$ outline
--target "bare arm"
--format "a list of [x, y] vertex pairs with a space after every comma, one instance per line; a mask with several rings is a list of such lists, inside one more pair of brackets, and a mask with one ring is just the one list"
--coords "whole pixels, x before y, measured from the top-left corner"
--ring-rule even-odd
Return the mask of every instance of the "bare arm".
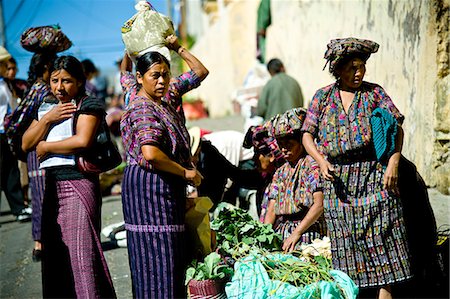
[[176, 162], [172, 160], [163, 152], [159, 148], [155, 146], [149, 145], [145, 145], [141, 147], [144, 158], [152, 164], [152, 166], [159, 170], [173, 174], [181, 177], [188, 181], [192, 182], [196, 186], [200, 185], [201, 181], [203, 177], [195, 168], [191, 169], [185, 168]]
[[276, 218], [275, 209], [275, 201], [276, 200], [272, 199], [270, 200], [269, 200], [267, 208], [266, 213], [264, 220], [264, 224], [270, 224], [273, 226], [275, 223]]
[[122, 60], [120, 65], [120, 69], [121, 73], [130, 72], [132, 71], [132, 61], [127, 53], [125, 53]]
[[398, 183], [398, 167], [401, 156], [401, 154], [403, 143], [403, 139], [404, 133], [402, 128], [399, 124], [398, 131], [396, 136], [395, 145], [395, 151], [389, 159], [387, 167], [384, 175], [383, 182], [383, 188], [384, 188], [397, 194], [399, 194]]
[[76, 134], [66, 139], [60, 141], [52, 142], [41, 141], [36, 148], [37, 152], [38, 158], [43, 158], [47, 154], [51, 153], [56, 154], [73, 154], [90, 147], [94, 141], [95, 136], [97, 129], [100, 124], [101, 120], [99, 116], [92, 115], [86, 114], [81, 114], [78, 118], [76, 126]]
[[286, 252], [290, 252], [293, 251], [301, 236], [303, 234], [319, 219], [323, 212], [323, 191], [313, 193], [314, 203], [309, 209], [307, 213], [300, 223], [295, 229], [289, 237], [284, 241], [282, 249]]
[[313, 136], [310, 132], [306, 132], [303, 134], [302, 141], [303, 145], [310, 156], [312, 156], [314, 159], [319, 165], [321, 170], [321, 173], [324, 178], [324, 179], [333, 181], [333, 179], [334, 179], [332, 174], [334, 170], [333, 166], [319, 153], [314, 142]]
[[65, 103], [63, 104], [59, 104], [50, 111], [43, 116], [40, 121], [34, 120], [30, 126], [26, 131], [22, 137], [22, 150], [26, 152], [33, 150], [41, 140], [43, 140], [47, 134], [52, 124], [72, 117], [77, 108], [71, 103]]
[[178, 39], [175, 35], [171, 35], [166, 38], [167, 45], [169, 49], [176, 51], [181, 58], [186, 62], [191, 70], [194, 71], [201, 81], [205, 79], [209, 73], [208, 69], [193, 55], [186, 49], [179, 44]]

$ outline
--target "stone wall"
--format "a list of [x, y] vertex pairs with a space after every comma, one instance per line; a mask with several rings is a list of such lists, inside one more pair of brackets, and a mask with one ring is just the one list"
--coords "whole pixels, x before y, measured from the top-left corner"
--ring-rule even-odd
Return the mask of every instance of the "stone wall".
[[[325, 62], [323, 55], [330, 39], [350, 36], [374, 40], [380, 44], [379, 52], [372, 55], [367, 64], [366, 80], [382, 85], [406, 118], [403, 126], [405, 132], [404, 155], [415, 163], [429, 186], [437, 186], [442, 193], [449, 193], [450, 155], [449, 40], [448, 32], [449, 0], [427, 0], [405, 1], [383, 0], [376, 1], [352, 0], [302, 0], [298, 1], [290, 0], [280, 1], [272, 0], [272, 23], [267, 32], [267, 59], [278, 57], [284, 62], [288, 73], [298, 80], [304, 93], [306, 106], [317, 89], [333, 82], [333, 78], [326, 70], [322, 71]], [[245, 75], [255, 62], [255, 32], [256, 12], [259, 1], [231, 1], [194, 49], [210, 69], [211, 75], [198, 91], [209, 107], [212, 116], [226, 115], [231, 110], [231, 93], [242, 84]]]

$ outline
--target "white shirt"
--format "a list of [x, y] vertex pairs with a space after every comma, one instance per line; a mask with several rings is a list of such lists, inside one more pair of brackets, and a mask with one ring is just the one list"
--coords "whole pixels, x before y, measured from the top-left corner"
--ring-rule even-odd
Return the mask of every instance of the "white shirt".
[[12, 111], [11, 110], [11, 104], [13, 100], [13, 98], [12, 94], [3, 78], [0, 78], [0, 133], [4, 133], [4, 119], [7, 113]]
[[213, 132], [209, 134], [205, 134], [202, 138], [210, 141], [212, 145], [214, 145], [223, 156], [234, 165], [238, 166], [239, 162], [251, 159], [254, 155], [253, 148], [249, 149], [243, 148], [243, 143], [245, 135], [241, 132], [230, 130], [226, 130], [220, 131]]

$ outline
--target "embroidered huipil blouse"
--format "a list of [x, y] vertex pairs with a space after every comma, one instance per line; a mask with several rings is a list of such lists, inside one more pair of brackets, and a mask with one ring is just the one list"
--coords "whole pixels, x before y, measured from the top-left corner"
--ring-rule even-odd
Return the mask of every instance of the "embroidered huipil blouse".
[[322, 190], [320, 179], [320, 168], [313, 158], [308, 155], [300, 159], [294, 167], [287, 162], [277, 169], [273, 177], [268, 196], [270, 200], [275, 200], [275, 215], [287, 215], [301, 212], [303, 209], [308, 208], [314, 203], [313, 194], [314, 193]]
[[341, 101], [338, 82], [317, 90], [309, 106], [302, 130], [311, 133], [315, 138], [320, 152], [331, 157], [335, 157], [346, 154], [350, 151], [361, 149], [369, 145], [372, 141], [372, 134], [370, 122], [370, 117], [374, 109], [378, 107], [385, 109], [401, 124], [404, 118], [382, 87], [374, 83], [363, 82], [359, 90], [355, 92], [354, 98], [347, 115], [344, 109]]
[[160, 105], [146, 98], [137, 95], [138, 90], [138, 86], [134, 76], [131, 72], [123, 73], [121, 79], [121, 83], [125, 93], [129, 94], [129, 102], [123, 115], [120, 124], [122, 138], [124, 146], [127, 150], [127, 163], [130, 165], [139, 165], [147, 169], [152, 169], [152, 166], [144, 157], [140, 148], [144, 145], [152, 145], [157, 147], [173, 160], [185, 167], [190, 166], [191, 157], [190, 152], [190, 139], [189, 134], [185, 126], [185, 118], [182, 106], [182, 95], [190, 90], [199, 86], [201, 81], [193, 71], [189, 71], [172, 80], [167, 93], [163, 98]]

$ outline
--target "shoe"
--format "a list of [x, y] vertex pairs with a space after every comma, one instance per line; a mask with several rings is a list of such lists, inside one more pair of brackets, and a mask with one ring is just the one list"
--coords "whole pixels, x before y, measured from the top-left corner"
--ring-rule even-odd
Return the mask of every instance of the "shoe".
[[42, 257], [42, 251], [39, 249], [33, 249], [32, 254], [32, 258], [33, 262], [40, 262]]
[[30, 208], [24, 208], [20, 213], [20, 214], [16, 216], [16, 220], [20, 222], [24, 222], [31, 221], [31, 214], [28, 209]]

